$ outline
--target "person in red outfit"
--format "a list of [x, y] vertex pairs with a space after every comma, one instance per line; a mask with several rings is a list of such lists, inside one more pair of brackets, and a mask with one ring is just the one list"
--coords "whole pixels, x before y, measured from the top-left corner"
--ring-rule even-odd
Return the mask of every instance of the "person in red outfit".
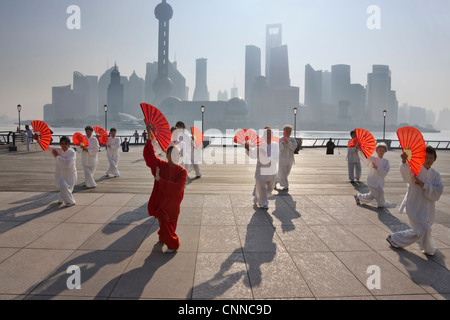
[[[180, 211], [180, 206], [184, 196], [184, 189], [187, 179], [188, 174], [185, 168], [175, 164], [176, 157], [179, 157], [179, 149], [175, 146], [169, 147], [166, 152], [167, 161], [162, 160], [155, 155], [152, 139], [147, 139], [144, 149], [143, 154], [146, 164], [151, 170], [152, 174], [155, 178], [153, 190], [148, 203], [148, 209], [149, 215], [158, 219], [160, 228], [158, 231], [159, 237], [159, 241], [167, 246], [167, 253], [174, 252], [180, 245], [179, 239], [176, 233], [177, 223]], [[151, 132], [151, 125], [147, 125], [147, 132]]]

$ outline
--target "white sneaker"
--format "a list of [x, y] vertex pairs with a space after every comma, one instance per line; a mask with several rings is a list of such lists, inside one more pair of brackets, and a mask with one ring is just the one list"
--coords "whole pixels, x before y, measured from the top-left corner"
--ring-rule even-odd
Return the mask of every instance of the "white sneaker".
[[401, 247], [399, 246], [392, 240], [391, 235], [390, 234], [386, 239], [392, 247], [397, 249]]

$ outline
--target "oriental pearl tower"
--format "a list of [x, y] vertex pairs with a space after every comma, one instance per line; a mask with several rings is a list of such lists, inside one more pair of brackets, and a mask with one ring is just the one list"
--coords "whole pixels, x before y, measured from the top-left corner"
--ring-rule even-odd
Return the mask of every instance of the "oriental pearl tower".
[[164, 0], [162, 0], [162, 3], [158, 4], [155, 9], [155, 15], [159, 22], [159, 30], [158, 53], [158, 75], [152, 86], [155, 96], [154, 104], [159, 104], [161, 101], [170, 96], [173, 85], [171, 80], [168, 76], [169, 58], [169, 21], [173, 16], [173, 8]]

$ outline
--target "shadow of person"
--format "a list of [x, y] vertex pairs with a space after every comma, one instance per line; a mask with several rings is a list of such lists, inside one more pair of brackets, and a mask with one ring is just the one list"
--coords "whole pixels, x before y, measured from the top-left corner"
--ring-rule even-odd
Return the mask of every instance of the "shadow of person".
[[176, 256], [177, 252], [172, 253], [170, 254], [162, 253], [163, 244], [157, 241], [148, 257], [144, 260], [144, 264], [140, 267], [130, 270], [127, 272], [117, 276], [104, 286], [99, 292], [99, 296], [101, 297], [103, 293], [107, 293], [112, 286], [114, 289], [113, 296], [117, 298], [140, 298], [146, 286], [153, 277], [157, 270], [167, 263]]
[[368, 186], [364, 183], [360, 181], [352, 181], [351, 183], [354, 188], [360, 193], [364, 194], [369, 192], [369, 190]]
[[275, 209], [270, 213], [281, 222], [281, 228], [283, 233], [289, 232], [295, 230], [295, 225], [293, 222], [293, 220], [300, 218], [300, 214], [296, 208], [296, 203], [288, 193], [282, 192], [283, 196], [275, 196]]
[[[98, 297], [108, 297], [114, 288], [114, 284], [110, 281], [101, 290], [90, 295], [83, 291], [83, 284], [85, 284], [96, 275], [100, 275], [100, 278], [109, 273], [114, 266], [123, 263], [134, 255], [137, 249], [144, 240], [151, 235], [151, 225], [140, 224], [135, 226], [129, 231], [103, 249], [94, 250], [82, 249], [74, 252], [74, 257], [66, 261], [61, 265], [45, 279], [32, 287], [26, 292], [31, 291], [30, 295], [46, 296], [50, 298], [61, 294], [68, 291], [67, 280], [69, 276], [67, 272], [69, 266], [79, 266], [81, 274], [81, 283], [82, 289], [79, 293], [75, 291], [73, 295], [81, 294]], [[123, 228], [122, 224], [114, 223], [109, 223], [104, 226], [102, 232], [108, 234], [113, 233]], [[91, 287], [86, 290], [94, 290]], [[88, 287], [96, 284], [89, 284]]]
[[[275, 229], [272, 224], [273, 220], [264, 209], [253, 207], [254, 212], [247, 226], [244, 244], [241, 248], [235, 249], [225, 260], [221, 265], [219, 271], [210, 279], [195, 286], [192, 291], [193, 298], [210, 299], [221, 297], [240, 280], [245, 286], [249, 288], [261, 285], [262, 279], [262, 275], [261, 266], [266, 263], [270, 263], [274, 258], [276, 254], [276, 245], [273, 240], [275, 233]], [[232, 268], [236, 264], [242, 264], [248, 269], [238, 268]], [[186, 297], [190, 298], [191, 292]]]

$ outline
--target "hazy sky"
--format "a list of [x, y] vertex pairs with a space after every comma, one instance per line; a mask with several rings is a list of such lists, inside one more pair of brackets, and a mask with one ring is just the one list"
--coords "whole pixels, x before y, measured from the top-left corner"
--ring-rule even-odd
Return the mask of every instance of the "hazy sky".
[[[266, 25], [276, 23], [283, 24], [283, 44], [288, 44], [291, 85], [300, 87], [300, 101], [304, 102], [304, 68], [309, 62], [315, 70], [330, 70], [333, 64], [351, 64], [351, 82], [367, 85], [367, 73], [371, 72], [372, 64], [388, 64], [392, 72], [392, 89], [396, 90], [399, 102], [432, 109], [437, 113], [450, 104], [450, 0], [444, 0], [197, 0], [167, 0], [175, 12], [170, 24], [170, 60], [178, 62], [178, 68], [186, 78], [191, 100], [195, 87], [195, 59], [208, 58], [208, 87], [212, 99], [216, 100], [218, 90], [230, 90], [236, 82], [240, 95], [244, 96], [245, 64], [245, 45], [255, 45], [261, 48], [264, 62]], [[134, 69], [139, 77], [145, 78], [145, 64], [157, 60], [157, 39], [158, 23], [153, 10], [160, 0], [0, 0], [0, 116], [17, 117], [16, 104], [22, 104], [22, 119], [42, 119], [42, 105], [51, 102], [51, 87], [72, 84], [73, 70], [87, 75], [101, 76], [116, 61], [122, 75], [130, 76]], [[78, 5], [81, 11], [81, 30], [69, 30], [66, 23], [71, 14], [66, 12], [69, 5]], [[367, 22], [372, 14], [366, 12], [370, 5], [379, 6], [381, 15], [381, 29], [368, 29]]]

